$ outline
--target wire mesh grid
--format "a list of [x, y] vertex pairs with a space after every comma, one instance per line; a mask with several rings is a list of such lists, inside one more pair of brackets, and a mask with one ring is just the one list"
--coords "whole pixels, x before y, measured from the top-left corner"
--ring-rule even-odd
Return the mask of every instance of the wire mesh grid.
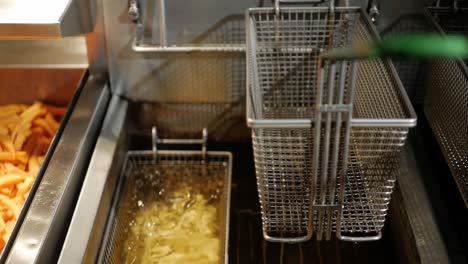
[[[152, 125], [157, 125], [161, 135], [166, 138], [194, 138], [205, 127], [216, 134], [216, 139], [229, 137], [219, 131], [228, 131], [232, 126], [242, 124], [245, 119], [245, 58], [243, 53], [197, 52], [183, 53], [160, 54], [156, 57], [159, 61], [150, 72], [135, 84], [129, 92], [128, 97], [133, 100], [144, 102], [146, 108], [151, 108], [152, 115], [145, 113], [145, 119]], [[220, 47], [245, 43], [244, 17], [240, 15], [228, 15], [193, 40], [197, 45], [216, 46]], [[149, 40], [148, 45], [155, 45]]]
[[[449, 166], [467, 207], [468, 207], [468, 99], [468, 68], [465, 62], [458, 60], [439, 59], [431, 61], [428, 71], [428, 86], [424, 109], [426, 116]], [[466, 19], [467, 12], [450, 13], [446, 10], [430, 9], [431, 15], [429, 18], [441, 29], [446, 33], [463, 33], [468, 36], [468, 23]]]
[[[367, 18], [357, 9], [338, 8], [332, 16], [327, 8], [282, 8], [278, 19], [270, 9], [250, 9], [247, 16], [247, 50], [249, 90], [247, 104], [248, 123], [252, 128], [252, 137], [264, 235], [269, 240], [290, 241], [295, 239], [308, 239], [315, 231], [317, 239], [330, 239], [332, 232], [337, 232], [337, 236], [344, 240], [374, 240], [378, 237], [384, 222], [394, 182], [394, 172], [399, 150], [404, 144], [409, 128], [415, 125], [415, 114], [390, 62], [381, 59], [358, 62], [354, 101], [352, 99], [352, 67], [343, 66], [345, 70], [337, 70], [335, 75], [328, 70], [330, 80], [321, 80], [324, 86], [322, 99], [329, 97], [331, 87], [337, 87], [344, 81], [343, 104], [354, 102], [351, 120], [351, 113], [340, 112], [342, 119], [338, 119], [339, 113], [318, 114], [317, 109], [319, 104], [337, 104], [336, 96], [332, 95], [332, 101], [317, 100], [318, 58], [320, 50], [373, 39], [375, 35]], [[312, 142], [318, 137], [323, 138], [325, 134], [330, 134], [328, 154], [323, 154], [323, 141]], [[345, 131], [347, 122], [351, 123], [349, 140]], [[309, 126], [304, 125], [303, 119], [309, 119]], [[349, 141], [349, 156], [345, 147]], [[319, 116], [328, 117], [318, 121]], [[343, 160], [350, 166], [347, 170]]]
[[[454, 10], [450, 8], [439, 8], [441, 7], [428, 8], [431, 15], [430, 18], [435, 20], [438, 26], [442, 29], [444, 33], [451, 34], [459, 34], [468, 37], [468, 23], [466, 17], [468, 13], [468, 5], [467, 1], [462, 3], [458, 4], [460, 8], [464, 8], [461, 10]], [[464, 60], [465, 64], [468, 64], [468, 60]]]
[[[426, 91], [425, 75], [427, 67], [426, 62], [419, 60], [403, 59], [395, 58], [393, 60], [395, 67], [409, 97], [414, 105], [421, 105], [423, 104]], [[392, 24], [385, 29], [382, 34], [384, 38], [390, 36], [398, 34], [421, 33], [425, 33], [433, 31], [433, 27], [428, 21], [426, 16], [422, 14], [412, 14], [408, 15], [405, 15], [399, 18]]]
[[[228, 54], [221, 56], [214, 54], [185, 54], [172, 56], [154, 70], [148, 78], [137, 84], [133, 92], [145, 101], [143, 112], [146, 123], [151, 124], [156, 124], [163, 137], [194, 138], [205, 127], [216, 132], [228, 130], [231, 125], [242, 123], [245, 118], [245, 60], [243, 56], [236, 54]], [[148, 89], [148, 82], [152, 82], [155, 85]]]
[[[220, 263], [227, 263], [227, 252], [229, 228], [229, 213], [232, 159], [231, 153], [225, 152], [208, 152], [204, 161], [201, 151], [158, 151], [155, 159], [152, 151], [128, 151], [124, 168], [114, 200], [110, 219], [104, 239], [99, 263], [121, 263], [124, 259], [132, 263], [141, 261], [143, 251], [127, 241], [131, 233], [131, 229], [135, 222], [135, 216], [138, 211], [144, 210], [152, 203], [161, 199], [161, 193], [168, 193], [172, 190], [176, 190], [182, 186], [187, 185], [196, 190], [209, 199], [210, 203], [215, 204], [217, 211], [217, 219], [219, 226], [217, 233], [219, 237], [219, 255]], [[191, 234], [186, 234], [189, 240]], [[151, 254], [158, 255], [157, 251]]]

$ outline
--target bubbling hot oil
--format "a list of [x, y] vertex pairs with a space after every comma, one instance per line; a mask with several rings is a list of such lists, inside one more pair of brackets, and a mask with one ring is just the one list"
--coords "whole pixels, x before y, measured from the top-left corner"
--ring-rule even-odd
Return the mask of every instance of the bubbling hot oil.
[[144, 165], [133, 170], [129, 178], [137, 180], [129, 183], [125, 202], [120, 209], [127, 208], [128, 220], [125, 231], [127, 235], [123, 249], [122, 258], [125, 263], [202, 263], [207, 264], [220, 262], [221, 246], [220, 236], [221, 210], [220, 196], [223, 188], [223, 182], [219, 176], [220, 170], [202, 170], [199, 165], [168, 166], [160, 165]]

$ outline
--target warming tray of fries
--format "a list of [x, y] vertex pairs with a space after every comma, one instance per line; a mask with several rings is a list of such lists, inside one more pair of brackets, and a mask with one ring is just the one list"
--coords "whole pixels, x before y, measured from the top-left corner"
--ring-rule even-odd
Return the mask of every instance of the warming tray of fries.
[[[92, 151], [90, 144], [98, 128], [95, 118], [103, 115], [107, 94], [105, 83], [89, 78], [83, 69], [18, 69], [0, 69], [0, 77], [3, 81], [0, 85], [0, 242], [1, 262], [14, 263], [29, 263], [40, 261], [43, 247], [54, 248], [65, 225], [66, 214], [72, 205], [86, 158], [88, 152]], [[47, 254], [53, 254], [53, 250], [48, 250]], [[26, 255], [25, 246], [28, 250]]]
[[20, 212], [43, 163], [48, 149], [58, 129], [60, 120], [62, 120], [66, 110], [65, 106], [56, 107], [47, 105], [37, 101], [31, 105], [23, 104], [14, 104], [0, 105], [0, 219], [0, 247], [2, 250], [9, 238], [12, 230], [18, 218]]

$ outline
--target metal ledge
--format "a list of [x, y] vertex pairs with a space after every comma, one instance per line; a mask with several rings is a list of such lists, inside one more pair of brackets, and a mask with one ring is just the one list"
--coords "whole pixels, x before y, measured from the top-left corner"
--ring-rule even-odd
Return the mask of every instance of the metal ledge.
[[93, 22], [91, 10], [91, 1], [69, 0], [43, 0], [39, 1], [21, 0], [4, 0], [0, 2], [0, 38], [45, 38], [71, 36], [89, 32], [93, 29]]
[[85, 37], [73, 37], [71, 38], [48, 39], [32, 40], [0, 40], [0, 68], [33, 68], [37, 69], [41, 68], [70, 69], [84, 69], [88, 68], [88, 61]]

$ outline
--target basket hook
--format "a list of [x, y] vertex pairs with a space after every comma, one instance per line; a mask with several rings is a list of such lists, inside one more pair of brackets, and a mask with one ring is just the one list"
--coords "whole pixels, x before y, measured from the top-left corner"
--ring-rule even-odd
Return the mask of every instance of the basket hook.
[[157, 149], [158, 137], [157, 130], [156, 126], [153, 126], [152, 129], [152, 134], [151, 132], [152, 138], [152, 149], [153, 161], [156, 162], [157, 158]]
[[205, 161], [206, 161], [207, 151], [208, 132], [207, 128], [205, 126], [202, 131], [202, 160]]

